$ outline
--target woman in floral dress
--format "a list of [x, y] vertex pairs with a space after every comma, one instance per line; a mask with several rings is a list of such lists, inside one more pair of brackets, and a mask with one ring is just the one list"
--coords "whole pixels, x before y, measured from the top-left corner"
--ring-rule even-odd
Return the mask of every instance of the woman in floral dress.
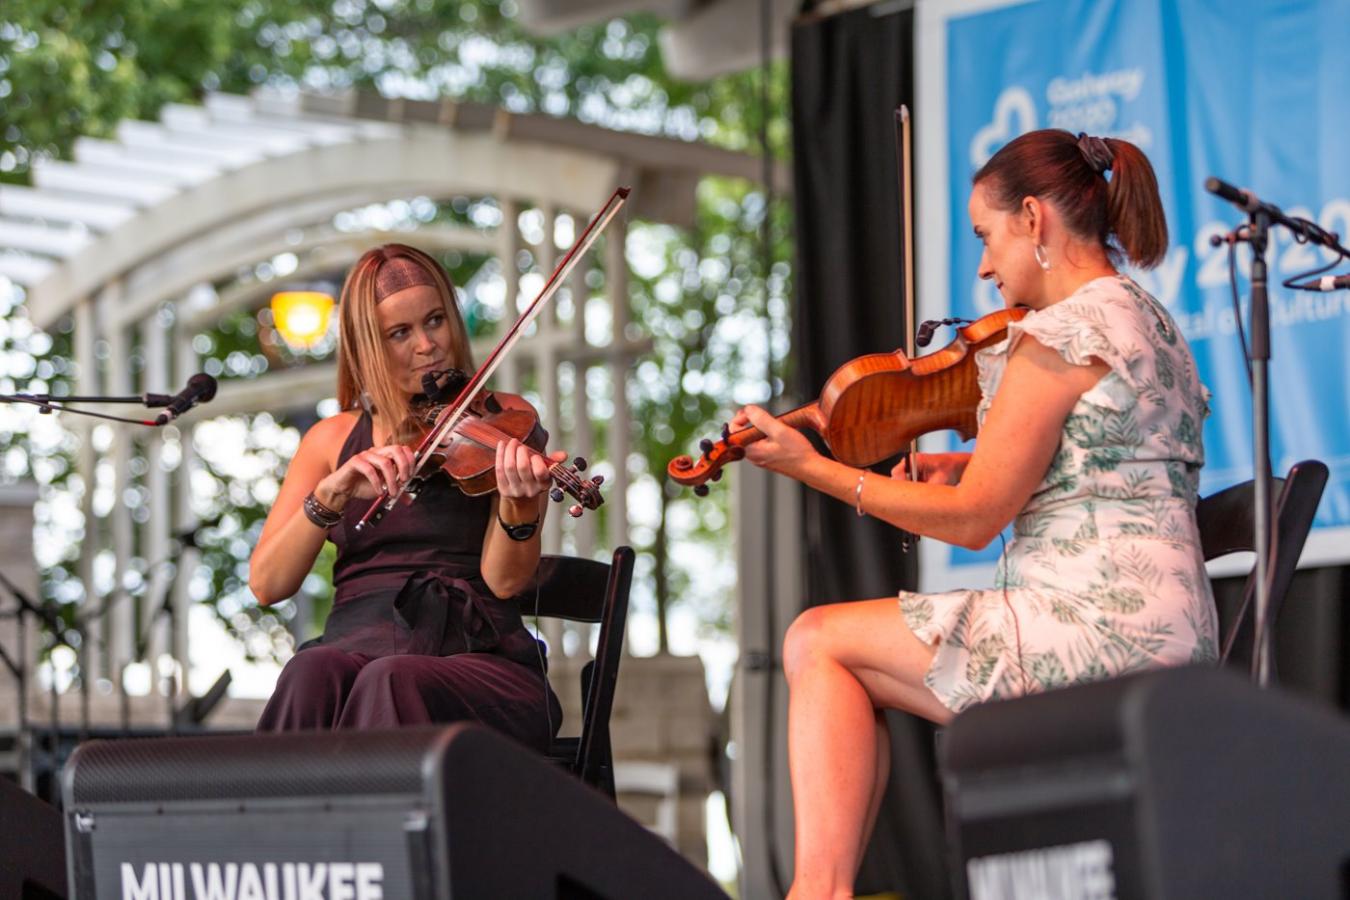
[[968, 548], [983, 548], [1012, 524], [994, 588], [812, 606], [793, 623], [785, 639], [784, 664], [790, 688], [789, 743], [796, 826], [795, 898], [848, 896], [886, 781], [889, 752], [879, 709], [896, 707], [941, 723], [971, 704], [1162, 666], [1216, 659], [1216, 618], [1194, 518], [1206, 397], [1189, 348], [1165, 308], [1116, 268], [1122, 258], [1145, 269], [1159, 264], [1167, 250], [1167, 231], [1153, 169], [1141, 151], [1127, 141], [1046, 130], [1025, 134], [1006, 145], [976, 174], [968, 208], [976, 237], [985, 244], [978, 275], [994, 281], [1008, 305], [1031, 309], [1002, 342], [979, 353], [980, 429], [973, 454], [918, 454], [887, 478], [822, 457], [803, 436], [754, 406], [739, 412], [733, 425], [755, 425], [767, 438], [746, 448], [750, 462], [795, 478], [902, 529]]

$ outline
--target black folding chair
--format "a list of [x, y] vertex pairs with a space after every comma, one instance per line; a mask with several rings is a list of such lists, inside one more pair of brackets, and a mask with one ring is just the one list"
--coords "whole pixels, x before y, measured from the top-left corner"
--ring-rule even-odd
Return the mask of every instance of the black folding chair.
[[517, 598], [523, 614], [601, 625], [594, 659], [584, 666], [581, 673], [582, 721], [580, 736], [555, 738], [548, 755], [584, 781], [614, 798], [615, 792], [609, 725], [622, 649], [635, 555], [632, 547], [620, 546], [609, 564], [581, 558], [546, 555], [541, 559], [537, 575], [538, 590], [532, 585]]
[[[1272, 633], [1314, 518], [1328, 475], [1327, 466], [1316, 459], [1296, 463], [1284, 479], [1274, 478], [1272, 519], [1278, 530], [1275, 551], [1273, 555], [1268, 626]], [[1255, 483], [1247, 481], [1200, 499], [1196, 512], [1204, 557], [1207, 561], [1235, 552], [1254, 552]], [[1250, 666], [1254, 648], [1254, 606], [1256, 575], [1254, 569], [1246, 581], [1242, 601], [1221, 646], [1220, 664]]]

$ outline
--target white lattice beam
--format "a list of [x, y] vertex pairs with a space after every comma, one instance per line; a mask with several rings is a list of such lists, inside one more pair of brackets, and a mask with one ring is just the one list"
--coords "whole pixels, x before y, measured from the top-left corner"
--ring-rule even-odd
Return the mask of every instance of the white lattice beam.
[[79, 223], [94, 231], [105, 231], [119, 226], [135, 215], [136, 208], [128, 203], [65, 194], [52, 190], [42, 190], [21, 186], [5, 185], [0, 191], [0, 214], [46, 222]]
[[0, 246], [43, 255], [62, 258], [68, 257], [82, 249], [91, 239], [89, 233], [81, 227], [55, 227], [0, 218]]

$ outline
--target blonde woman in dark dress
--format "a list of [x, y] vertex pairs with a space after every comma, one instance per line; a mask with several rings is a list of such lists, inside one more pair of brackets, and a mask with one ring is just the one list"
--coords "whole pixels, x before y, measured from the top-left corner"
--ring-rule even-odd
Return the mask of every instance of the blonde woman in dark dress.
[[[327, 539], [336, 545], [334, 604], [321, 639], [304, 645], [285, 666], [258, 726], [259, 731], [379, 727], [475, 720], [542, 749], [557, 731], [562, 714], [545, 678], [542, 647], [526, 630], [512, 598], [530, 582], [540, 557], [540, 531], [550, 480], [546, 461], [514, 439], [497, 448], [495, 495], [468, 498], [441, 473], [431, 478], [413, 503], [396, 505], [379, 524], [358, 534], [353, 527], [374, 498], [403, 484], [412, 470], [415, 405], [427, 373], [455, 368], [472, 372], [469, 343], [448, 276], [434, 259], [410, 247], [391, 243], [365, 253], [349, 273], [340, 302], [338, 397], [342, 412], [311, 427], [300, 444], [250, 560], [250, 587], [262, 606], [282, 601], [297, 592]], [[523, 398], [497, 393], [503, 405], [529, 407]], [[543, 445], [539, 429], [529, 443]]]

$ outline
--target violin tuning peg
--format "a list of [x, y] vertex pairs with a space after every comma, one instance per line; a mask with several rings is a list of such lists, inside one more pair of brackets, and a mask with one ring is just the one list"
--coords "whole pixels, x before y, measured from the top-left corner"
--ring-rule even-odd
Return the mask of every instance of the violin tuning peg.
[[576, 518], [581, 516], [583, 511], [582, 507], [579, 505], [574, 505], [568, 508], [568, 513], [571, 517]]
[[723, 441], [729, 440], [730, 434], [730, 429], [728, 423], [723, 423], [721, 431], [721, 437]]
[[706, 484], [701, 484], [694, 487], [693, 491], [697, 497], [707, 497], [710, 491]]
[[707, 438], [700, 440], [699, 445], [700, 449], [705, 456], [711, 453], [714, 445], [712, 440]]
[[719, 469], [711, 474], [711, 480], [715, 482], [720, 481], [723, 475], [723, 470]]
[[549, 490], [549, 497], [555, 502], [561, 502], [564, 497], [564, 493], [561, 488], [555, 486]]
[[597, 474], [591, 478], [591, 482], [598, 487], [599, 486], [604, 483], [604, 475]]
[[574, 458], [573, 464], [574, 469], [578, 471], [584, 471], [587, 469], [588, 465], [587, 461], [582, 457], [579, 456]]

